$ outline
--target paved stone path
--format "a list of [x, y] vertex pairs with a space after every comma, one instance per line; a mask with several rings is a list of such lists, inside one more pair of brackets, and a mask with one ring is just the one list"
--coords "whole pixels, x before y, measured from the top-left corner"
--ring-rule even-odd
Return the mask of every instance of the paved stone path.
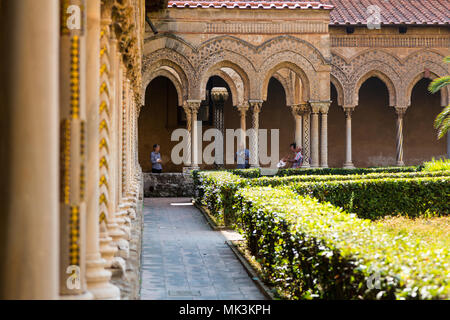
[[142, 255], [142, 274], [141, 299], [152, 300], [246, 300], [265, 299], [264, 295], [260, 292], [232, 251], [225, 242], [225, 238], [220, 232], [212, 230], [201, 213], [191, 203], [189, 198], [153, 198], [144, 200], [144, 229]]

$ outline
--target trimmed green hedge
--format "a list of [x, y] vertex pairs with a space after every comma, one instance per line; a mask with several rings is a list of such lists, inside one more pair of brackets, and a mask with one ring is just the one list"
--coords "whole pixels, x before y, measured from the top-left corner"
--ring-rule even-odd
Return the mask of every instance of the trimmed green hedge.
[[248, 241], [251, 251], [259, 260], [267, 278], [279, 288], [287, 298], [294, 299], [309, 298], [335, 299], [450, 299], [450, 251], [433, 243], [421, 243], [419, 238], [411, 234], [399, 234], [391, 231], [376, 223], [358, 218], [352, 214], [348, 214], [330, 204], [324, 204], [308, 197], [301, 197], [289, 190], [280, 190], [267, 188], [248, 188], [238, 191], [233, 198], [234, 209], [238, 217], [238, 222]]
[[379, 179], [370, 179], [343, 181], [307, 182], [303, 182], [291, 184], [291, 188], [301, 195], [307, 195], [315, 198], [322, 202], [329, 202], [336, 206], [338, 206], [349, 212], [356, 213], [359, 217], [371, 219], [377, 219], [384, 216], [395, 215], [403, 215], [412, 217], [423, 216], [449, 215], [450, 211], [450, 177], [436, 177], [405, 179], [395, 179], [391, 178]]
[[450, 169], [449, 171], [431, 172], [401, 172], [387, 173], [383, 172], [379, 173], [371, 173], [360, 175], [300, 175], [280, 177], [262, 177], [248, 182], [253, 186], [278, 186], [287, 185], [292, 183], [305, 182], [339, 181], [352, 180], [374, 179], [395, 178], [412, 178], [433, 177], [450, 176]]
[[[407, 211], [409, 216], [416, 216], [433, 211], [440, 210], [441, 215], [448, 214], [448, 202], [450, 184], [447, 179], [436, 179], [434, 183], [423, 185], [411, 182], [398, 184], [391, 182], [388, 186], [386, 178], [414, 178], [450, 176], [450, 171], [444, 172], [422, 172], [376, 173], [364, 175], [314, 176], [264, 177], [256, 179], [245, 179], [226, 171], [203, 171], [194, 173], [194, 182], [197, 192], [196, 202], [209, 209], [210, 213], [221, 223], [232, 225], [234, 221], [231, 199], [237, 190], [244, 187], [259, 186], [291, 186], [301, 194], [307, 194], [317, 198], [322, 201], [328, 201], [350, 212], [358, 213], [361, 217], [375, 219], [386, 215], [403, 214]], [[364, 184], [359, 183], [355, 181], [372, 179], [370, 183]]]
[[411, 172], [417, 172], [422, 170], [422, 166], [411, 166], [409, 167], [387, 167], [365, 168], [357, 168], [353, 169], [339, 168], [313, 168], [307, 169], [303, 168], [293, 169], [282, 169], [278, 171], [277, 176], [307, 175], [351, 175], [358, 174], [360, 175], [374, 173], [388, 173]]
[[233, 169], [228, 171], [230, 172], [241, 177], [242, 178], [257, 178], [261, 177], [261, 173], [259, 168], [254, 168], [250, 169]]
[[[411, 166], [407, 167], [387, 167], [365, 168], [345, 169], [347, 168], [309, 168], [287, 169], [278, 169], [276, 176], [282, 177], [287, 176], [319, 175], [352, 175], [359, 174], [359, 175], [375, 173], [390, 173], [413, 172], [418, 172], [423, 170], [423, 166]], [[239, 169], [229, 170], [229, 172], [236, 174], [243, 178], [257, 178], [262, 177], [261, 170], [257, 168], [251, 169]]]
[[237, 189], [246, 185], [250, 180], [245, 179], [226, 171], [198, 171], [193, 173], [194, 183], [196, 191], [195, 202], [200, 205], [207, 208], [217, 221], [220, 224], [224, 224], [228, 225], [232, 224], [234, 219], [231, 217], [232, 211], [230, 210], [232, 197]]

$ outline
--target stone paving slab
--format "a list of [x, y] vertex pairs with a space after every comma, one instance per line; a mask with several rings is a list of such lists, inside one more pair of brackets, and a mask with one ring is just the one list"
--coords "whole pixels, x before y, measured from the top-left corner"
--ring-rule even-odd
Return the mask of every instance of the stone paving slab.
[[266, 300], [265, 296], [261, 293], [229, 247], [225, 244], [226, 239], [220, 232], [212, 230], [200, 212], [192, 204], [190, 198], [152, 198], [144, 200], [144, 227], [142, 257], [142, 274], [141, 299], [146, 300]]

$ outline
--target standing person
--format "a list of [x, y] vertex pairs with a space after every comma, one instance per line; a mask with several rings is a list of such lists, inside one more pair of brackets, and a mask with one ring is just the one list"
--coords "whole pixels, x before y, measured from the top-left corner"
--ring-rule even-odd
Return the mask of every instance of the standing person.
[[156, 144], [153, 147], [153, 151], [151, 154], [152, 169], [152, 173], [162, 173], [162, 161], [160, 151], [160, 145]]
[[242, 145], [240, 145], [240, 149], [236, 152], [235, 156], [235, 160], [237, 163], [237, 169], [246, 169], [250, 168], [249, 162], [250, 154], [249, 150]]

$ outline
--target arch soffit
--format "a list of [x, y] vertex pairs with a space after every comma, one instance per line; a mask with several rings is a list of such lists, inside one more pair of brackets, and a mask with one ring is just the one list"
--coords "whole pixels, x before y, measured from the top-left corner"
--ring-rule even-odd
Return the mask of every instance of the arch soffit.
[[275, 72], [272, 77], [279, 81], [283, 88], [285, 92], [286, 100], [286, 105], [289, 106], [293, 105], [294, 103], [294, 93], [293, 95], [291, 84], [289, 80], [284, 77], [278, 72]]
[[[249, 99], [250, 95], [251, 85], [250, 78], [246, 70], [245, 70], [239, 65], [232, 61], [228, 60], [222, 60], [217, 62], [215, 61], [209, 61], [216, 63], [204, 67], [208, 69], [206, 70], [208, 71], [200, 73], [201, 77], [199, 83], [199, 100], [205, 99], [206, 95], [206, 86], [208, 81], [211, 77], [215, 75], [219, 76], [225, 80], [231, 89], [233, 86], [236, 90], [233, 99], [233, 105], [237, 105], [237, 104]], [[239, 77], [239, 81], [235, 81], [230, 71], [226, 69], [230, 69]], [[252, 72], [253, 77], [255, 72]], [[241, 86], [243, 88], [240, 90]], [[218, 57], [219, 59], [222, 57]]]
[[374, 77], [378, 78], [384, 83], [387, 88], [389, 95], [389, 106], [395, 107], [401, 105], [398, 105], [397, 95], [397, 91], [393, 81], [386, 73], [382, 71], [378, 68], [371, 68], [359, 77], [358, 77], [355, 85], [353, 86], [354, 90], [353, 89], [354, 94], [353, 101], [355, 106], [358, 106], [359, 100], [359, 92], [361, 87], [369, 78]]
[[[231, 78], [229, 74], [224, 71], [219, 69], [212, 73], [211, 76], [217, 76], [224, 80], [227, 84], [231, 92], [231, 94], [232, 102], [233, 106], [236, 106], [243, 101], [239, 101], [239, 95], [238, 90], [233, 79]], [[204, 91], [204, 95], [202, 95], [202, 98], [206, 99], [206, 88]]]
[[[190, 84], [195, 83], [195, 79], [193, 69], [188, 63], [181, 58], [179, 59], [171, 59], [177, 57], [175, 56], [164, 57], [164, 54], [160, 55], [165, 58], [156, 59], [156, 56], [152, 59], [147, 59], [144, 61], [143, 76], [143, 88], [144, 94], [151, 78], [152, 80], [155, 76], [152, 74], [161, 70], [166, 70], [170, 72], [181, 84], [183, 93], [182, 97], [186, 97], [189, 98], [190, 90]], [[179, 65], [180, 60], [183, 64]]]
[[177, 92], [177, 96], [178, 106], [182, 106], [183, 104], [183, 100], [187, 100], [187, 93], [186, 91], [179, 80], [174, 74], [174, 73], [164, 68], [160, 68], [151, 74], [151, 76], [146, 79], [145, 91], [146, 90], [147, 90], [150, 85], [152, 81], [158, 77], [164, 77], [170, 80], [174, 86]]
[[271, 77], [280, 70], [285, 68], [292, 71], [301, 79], [303, 92], [302, 93], [303, 100], [307, 101], [311, 99], [310, 83], [317, 83], [318, 82], [316, 74], [310, 71], [311, 65], [305, 64], [305, 61], [301, 55], [296, 57], [300, 59], [291, 59], [294, 57], [288, 52], [284, 52], [273, 56], [265, 62], [260, 71], [260, 76], [263, 81], [259, 81], [260, 85], [258, 92], [260, 99], [265, 101], [267, 98], [268, 85]]
[[[413, 78], [408, 79], [407, 84], [408, 85], [406, 89], [405, 95], [407, 100], [407, 106], [411, 106], [411, 99], [413, 90], [416, 85], [423, 77], [424, 70], [417, 72], [415, 77]], [[447, 106], [450, 102], [450, 87], [448, 86], [444, 88], [443, 88], [439, 91], [441, 99], [441, 106], [443, 107]], [[430, 68], [431, 78], [432, 80], [443, 76], [442, 73], [438, 73], [433, 70]]]
[[336, 89], [337, 93], [337, 102], [339, 106], [347, 106], [348, 98], [345, 93], [344, 88], [341, 81], [338, 78], [331, 74], [330, 76], [330, 80]]

